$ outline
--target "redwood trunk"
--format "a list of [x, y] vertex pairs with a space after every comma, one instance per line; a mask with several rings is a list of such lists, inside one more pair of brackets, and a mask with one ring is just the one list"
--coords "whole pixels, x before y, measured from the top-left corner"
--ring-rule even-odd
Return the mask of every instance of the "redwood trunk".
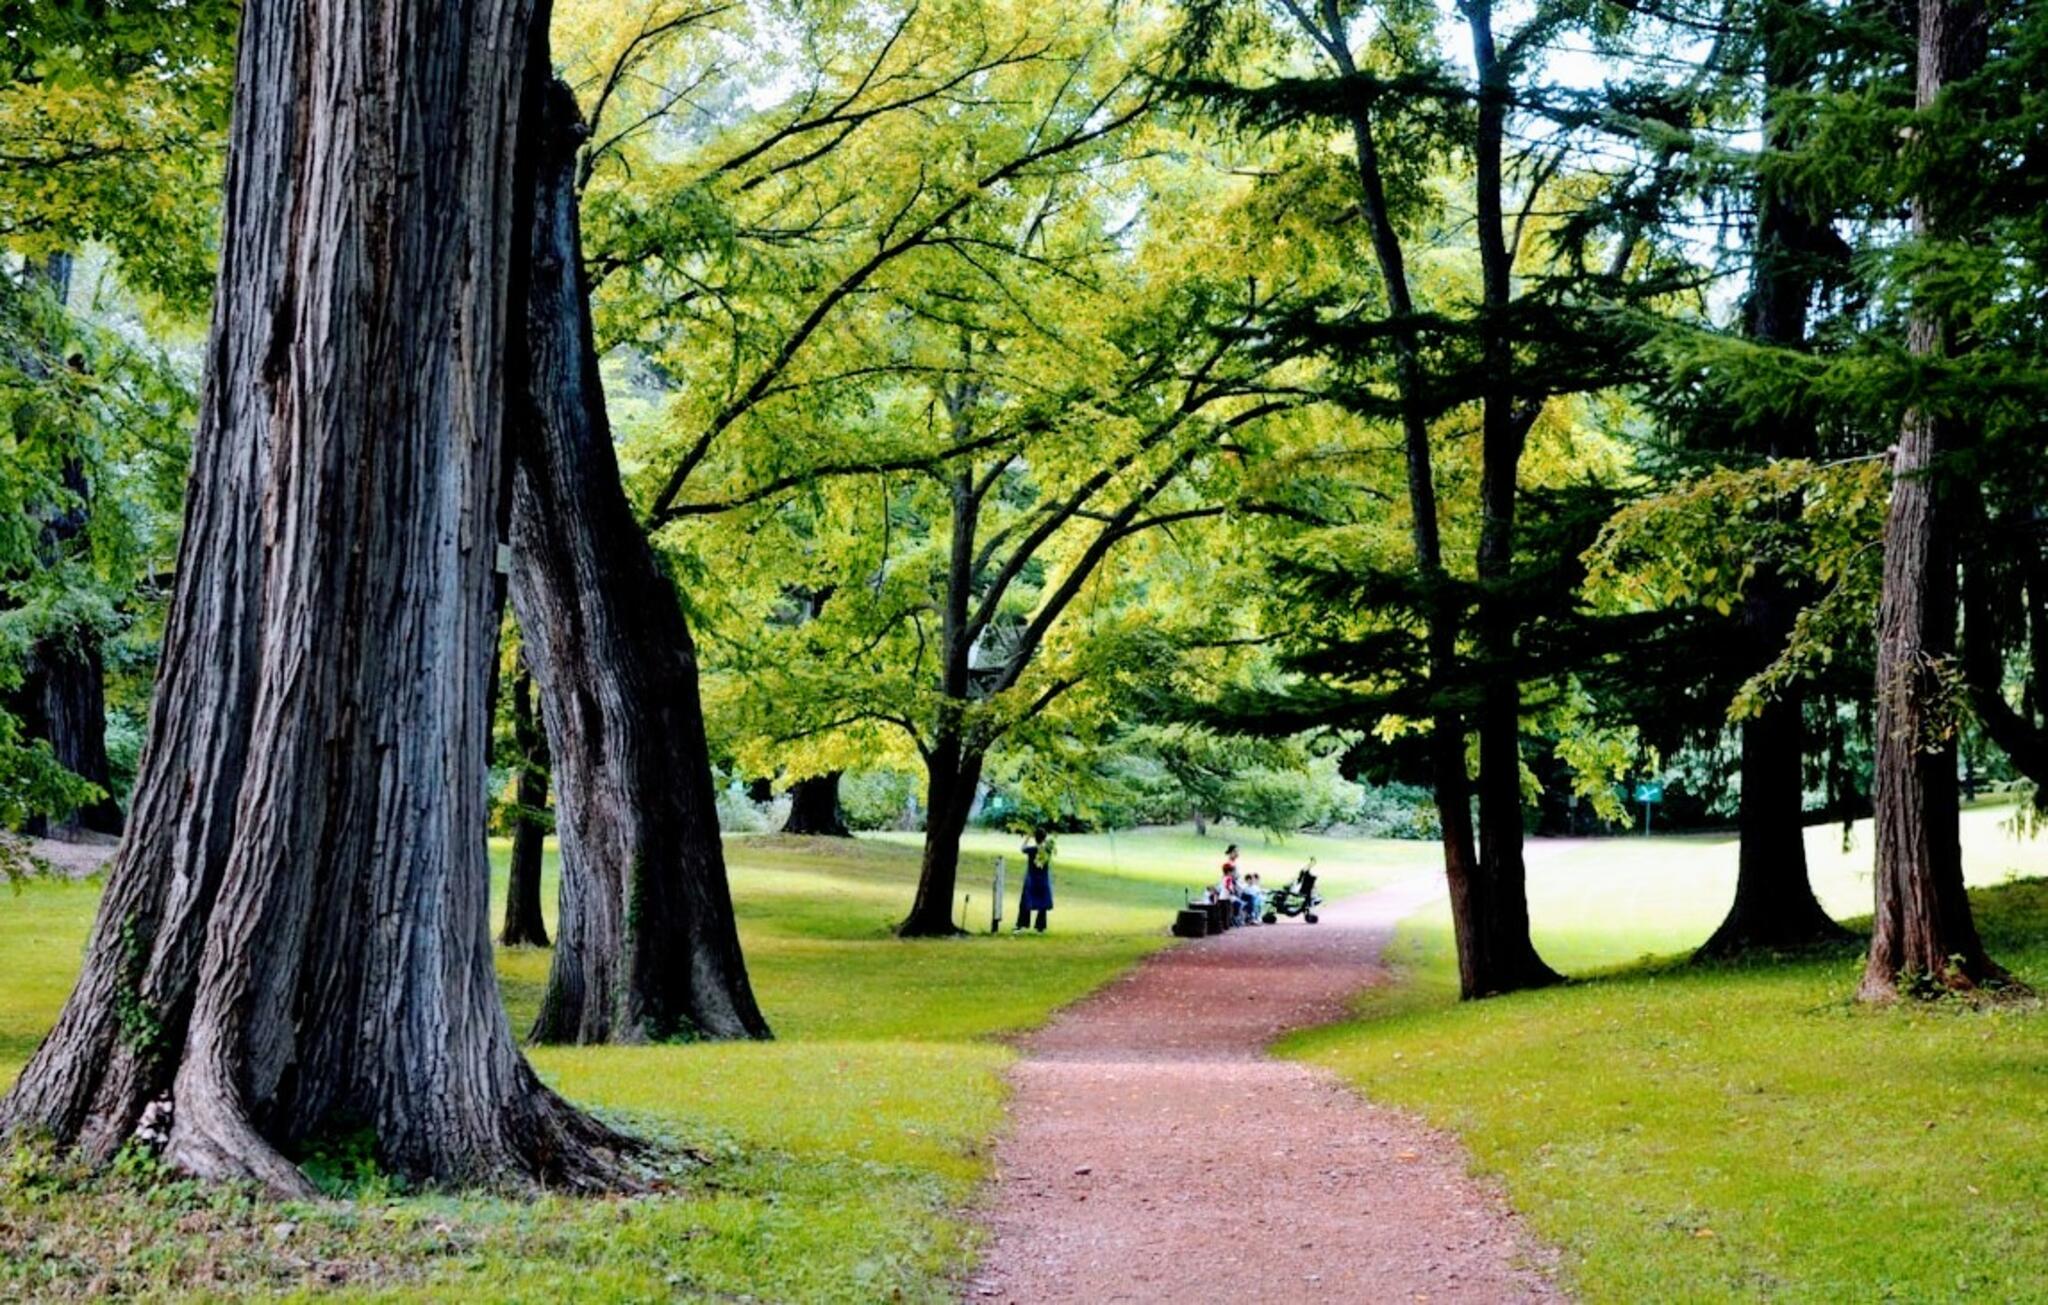
[[[1968, 989], [2007, 978], [1988, 957], [1976, 930], [1962, 874], [1955, 739], [1960, 690], [1955, 682], [1958, 496], [1945, 480], [1957, 473], [1949, 458], [1961, 443], [1951, 416], [1917, 407], [1905, 417], [1893, 461], [1894, 484], [1886, 522], [1877, 650], [1875, 795], [1877, 843], [1873, 939], [1859, 994], [1866, 1001], [1895, 999], [1902, 983], [1919, 982], [1933, 988]], [[1977, 69], [1984, 56], [1984, 9], [1976, 0], [1921, 0], [1916, 105], [1924, 110], [1937, 100], [1946, 84]], [[1931, 358], [1951, 351], [1951, 330], [1938, 313], [1922, 306], [1909, 321], [1908, 344], [1913, 354]], [[1914, 204], [1914, 228], [1923, 239], [1950, 236], [1932, 196], [1921, 195]]]
[[790, 808], [783, 830], [785, 834], [839, 837], [851, 837], [851, 832], [845, 822], [839, 801], [840, 772], [835, 771], [797, 781], [790, 789]]
[[287, 1156], [327, 1130], [368, 1128], [387, 1170], [424, 1181], [596, 1185], [620, 1182], [611, 1135], [545, 1090], [517, 1051], [492, 976], [485, 814], [487, 690], [500, 627], [490, 584], [503, 489], [502, 421], [518, 202], [516, 138], [532, 10], [525, 0], [486, 0], [460, 9], [406, 0], [321, 10], [301, 0], [251, 0], [244, 11], [227, 182], [224, 249], [179, 567], [130, 839], [112, 872], [77, 990], [0, 1110], [0, 1129], [45, 1129], [61, 1144], [104, 1158], [129, 1135], [145, 1104], [168, 1094], [173, 1112], [167, 1159], [204, 1178], [252, 1178], [282, 1193], [312, 1191]]
[[562, 883], [555, 953], [533, 1040], [584, 1043], [768, 1036], [743, 963], [723, 859], [693, 641], [676, 591], [660, 568], [623, 492], [606, 412], [582, 274], [574, 168], [583, 126], [570, 90], [556, 82], [548, 88], [536, 146], [537, 174], [530, 241], [529, 396], [517, 433], [511, 594], [541, 703], [552, 759]]
[[542, 890], [543, 846], [548, 824], [544, 815], [548, 798], [549, 762], [546, 741], [532, 704], [532, 678], [522, 661], [513, 681], [513, 732], [520, 768], [516, 791], [517, 804], [508, 876], [505, 911], [499, 942], [507, 946], [549, 946], [549, 939], [544, 921]]

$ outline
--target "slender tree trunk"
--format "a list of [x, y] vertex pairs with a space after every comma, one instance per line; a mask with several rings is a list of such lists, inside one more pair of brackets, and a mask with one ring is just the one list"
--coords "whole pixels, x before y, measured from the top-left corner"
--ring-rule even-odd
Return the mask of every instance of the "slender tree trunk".
[[[1825, 913], [1812, 891], [1804, 842], [1804, 693], [1790, 684], [1741, 725], [1740, 849], [1735, 893], [1727, 916], [1697, 954], [1702, 958], [1734, 956], [1750, 949], [1786, 949], [1844, 938], [1849, 935]], [[1745, 315], [1750, 338], [1789, 349], [1806, 348], [1808, 303], [1814, 279], [1810, 264], [1820, 249], [1822, 231], [1781, 183], [1766, 172], [1755, 185], [1759, 215], [1754, 270]], [[1793, 23], [1804, 0], [1767, 0], [1760, 12], [1766, 99], [1762, 121], [1768, 148], [1777, 152], [1795, 148], [1794, 121], [1780, 109], [1778, 98], [1805, 88], [1813, 73], [1813, 56]], [[1786, 577], [1762, 558], [1744, 593], [1742, 625], [1752, 667], [1762, 670], [1785, 649], [1801, 604]], [[1800, 414], [1775, 414], [1739, 432], [1746, 446], [1769, 458], [1810, 457], [1815, 445], [1812, 419]], [[1796, 519], [1800, 506], [1795, 500], [1767, 509], [1781, 519]]]
[[1502, 153], [1510, 91], [1507, 72], [1495, 57], [1491, 0], [1468, 0], [1464, 7], [1473, 38], [1479, 89], [1475, 144], [1476, 230], [1481, 262], [1482, 296], [1479, 324], [1485, 376], [1482, 404], [1481, 524], [1474, 567], [1479, 583], [1479, 608], [1474, 628], [1481, 679], [1479, 714], [1479, 873], [1471, 906], [1475, 955], [1471, 967], [1478, 994], [1499, 993], [1557, 982], [1561, 977], [1538, 956], [1531, 939], [1526, 890], [1517, 615], [1512, 592], [1519, 468], [1528, 429], [1541, 408], [1517, 391], [1516, 363], [1507, 319], [1512, 307], [1511, 257], [1504, 238]]
[[835, 771], [798, 780], [790, 789], [790, 809], [783, 830], [785, 834], [839, 837], [851, 837], [851, 832], [845, 822], [840, 806], [839, 791], [841, 772]]
[[961, 842], [983, 766], [982, 754], [965, 745], [957, 733], [943, 730], [927, 761], [928, 777], [928, 807], [919, 888], [910, 914], [898, 927], [899, 937], [927, 937], [951, 936], [961, 932], [957, 911], [957, 882]]
[[[1428, 417], [1424, 405], [1425, 376], [1402, 243], [1387, 204], [1370, 110], [1361, 104], [1350, 116], [1362, 205], [1376, 260], [1388, 298], [1401, 411], [1412, 541], [1418, 575], [1426, 591], [1425, 640], [1434, 707], [1431, 714], [1432, 793], [1439, 816], [1445, 868], [1459, 960], [1461, 996], [1471, 999], [1516, 986], [1501, 945], [1493, 884], [1477, 850], [1472, 813], [1472, 787], [1465, 754], [1468, 732], [1464, 713], [1448, 700], [1459, 663], [1460, 616], [1456, 595], [1443, 559]], [[1333, 28], [1332, 54], [1345, 77], [1358, 76], [1339, 28]]]
[[[1961, 444], [1952, 416], [1918, 407], [1905, 417], [1893, 461], [1894, 484], [1885, 529], [1883, 580], [1878, 627], [1875, 789], [1877, 842], [1874, 933], [1859, 996], [1865, 1000], [1891, 1000], [1910, 981], [1959, 990], [2002, 981], [2008, 976], [1986, 954], [1973, 921], [1961, 866], [1955, 735], [1961, 690], [1955, 681], [1957, 581], [1957, 492], [1946, 482], [1958, 473], [1950, 460]], [[1985, 56], [1984, 9], [1979, 0], [1920, 0], [1916, 106], [1930, 108], [1948, 83], [1976, 71]], [[1936, 310], [1922, 305], [1909, 320], [1908, 343], [1912, 354], [1934, 358], [1952, 350], [1951, 327]], [[1914, 201], [1914, 228], [1922, 238], [1950, 236], [1935, 196], [1923, 194]]]
[[0, 1110], [0, 1130], [39, 1129], [95, 1157], [120, 1145], [149, 1101], [171, 1097], [170, 1161], [204, 1178], [252, 1178], [281, 1193], [311, 1193], [287, 1155], [331, 1127], [368, 1127], [386, 1168], [424, 1181], [609, 1185], [622, 1178], [609, 1149], [620, 1140], [552, 1096], [518, 1054], [491, 976], [483, 719], [499, 624], [490, 581], [503, 493], [502, 418], [519, 201], [517, 136], [533, 10], [524, 0], [487, 0], [462, 8], [387, 0], [326, 12], [299, 0], [252, 0], [243, 11], [220, 274], [185, 531], [131, 837], [113, 871], [76, 991]]
[[[974, 689], [969, 611], [975, 576], [974, 558], [980, 502], [971, 461], [956, 468], [951, 483], [951, 518], [948, 569], [941, 624], [941, 702], [932, 745], [925, 753], [928, 778], [926, 831], [920, 878], [912, 909], [896, 931], [903, 937], [949, 936], [961, 931], [954, 914], [960, 842], [971, 811], [985, 755], [965, 737], [962, 721]], [[977, 386], [965, 381], [947, 395], [955, 442], [969, 438]], [[972, 359], [971, 344], [963, 342], [963, 366]]]
[[548, 801], [549, 761], [545, 736], [533, 709], [531, 675], [522, 662], [513, 680], [513, 739], [521, 762], [515, 798], [519, 809], [514, 824], [505, 910], [499, 942], [507, 946], [549, 946], [542, 900], [543, 844], [548, 825], [543, 815]]
[[769, 1031], [751, 991], [739, 943], [722, 852], [694, 646], [677, 594], [662, 570], [624, 495], [606, 414], [581, 267], [575, 172], [576, 148], [586, 133], [568, 87], [550, 83], [537, 133], [527, 337], [530, 398], [519, 418], [515, 453], [514, 556], [511, 590], [550, 743], [563, 883], [550, 979], [531, 1037], [541, 1042], [629, 1042], [689, 1037], [766, 1037]]

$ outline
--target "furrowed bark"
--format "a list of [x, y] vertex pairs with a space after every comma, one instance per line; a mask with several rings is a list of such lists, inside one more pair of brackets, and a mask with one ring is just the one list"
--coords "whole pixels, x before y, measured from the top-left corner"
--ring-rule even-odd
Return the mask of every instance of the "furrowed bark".
[[[1886, 519], [1882, 592], [1878, 624], [1875, 819], [1877, 838], [1874, 932], [1859, 995], [1865, 1001], [1894, 1000], [1906, 983], [1953, 990], [2004, 982], [2009, 977], [1986, 953], [1974, 923], [1961, 865], [1955, 729], [1961, 691], [1956, 665], [1958, 497], [1948, 459], [1963, 443], [1953, 417], [1921, 407], [1907, 412], [1893, 457], [1894, 485]], [[1985, 12], [1981, 0], [1920, 0], [1916, 105], [1924, 110], [1938, 100], [1947, 84], [1978, 69], [1985, 55]], [[1937, 310], [1921, 305], [1908, 322], [1908, 347], [1917, 356], [1939, 356], [1953, 350], [1952, 327]], [[1934, 196], [1916, 196], [1912, 224], [1921, 237], [1952, 236]]]
[[61, 1145], [103, 1158], [128, 1136], [145, 1105], [169, 1093], [174, 1113], [166, 1158], [202, 1178], [251, 1178], [282, 1194], [311, 1192], [289, 1155], [330, 1129], [369, 1129], [387, 1169], [425, 1182], [610, 1186], [630, 1183], [616, 1153], [627, 1144], [547, 1092], [517, 1052], [492, 977], [484, 823], [486, 693], [499, 630], [491, 580], [503, 486], [502, 419], [519, 168], [514, 146], [534, 11], [525, 0], [485, 0], [457, 11], [417, 0], [384, 0], [328, 11], [299, 0], [252, 0], [243, 13], [219, 283], [181, 558], [130, 839], [114, 868], [77, 990], [0, 1111], [0, 1128], [49, 1132]]
[[547, 989], [531, 1036], [535, 1041], [584, 1043], [769, 1036], [742, 959], [723, 859], [693, 641], [677, 594], [659, 564], [624, 495], [606, 413], [581, 266], [574, 163], [585, 129], [568, 87], [552, 83], [536, 131], [537, 178], [529, 233], [528, 390], [516, 431], [512, 596], [540, 700], [552, 758], [562, 885], [555, 950]]

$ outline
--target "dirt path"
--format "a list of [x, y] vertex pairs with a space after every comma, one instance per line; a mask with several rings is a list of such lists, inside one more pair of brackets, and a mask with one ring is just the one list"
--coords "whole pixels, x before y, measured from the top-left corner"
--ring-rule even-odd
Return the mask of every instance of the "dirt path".
[[1030, 1038], [1013, 1076], [1012, 1126], [998, 1148], [990, 1214], [995, 1238], [966, 1297], [1033, 1304], [1049, 1301], [1545, 1301], [1561, 1299], [1547, 1275], [1548, 1256], [1533, 1244], [1497, 1195], [1466, 1175], [1466, 1157], [1454, 1139], [1349, 1093], [1331, 1075], [1265, 1055], [1265, 1047], [1286, 1031], [1339, 1019], [1358, 990], [1385, 979], [1377, 955], [1397, 921], [1442, 892], [1438, 883], [1421, 879], [1333, 904], [1314, 927], [1293, 920], [1169, 948]]

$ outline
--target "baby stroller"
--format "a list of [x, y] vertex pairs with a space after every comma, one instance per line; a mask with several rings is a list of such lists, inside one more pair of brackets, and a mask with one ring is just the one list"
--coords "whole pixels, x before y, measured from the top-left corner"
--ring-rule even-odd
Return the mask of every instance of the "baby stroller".
[[1323, 900], [1315, 891], [1317, 877], [1313, 872], [1316, 862], [1313, 858], [1298, 873], [1297, 877], [1290, 885], [1273, 890], [1267, 897], [1263, 919], [1264, 924], [1275, 924], [1279, 916], [1300, 916], [1308, 925], [1319, 922], [1315, 909]]

